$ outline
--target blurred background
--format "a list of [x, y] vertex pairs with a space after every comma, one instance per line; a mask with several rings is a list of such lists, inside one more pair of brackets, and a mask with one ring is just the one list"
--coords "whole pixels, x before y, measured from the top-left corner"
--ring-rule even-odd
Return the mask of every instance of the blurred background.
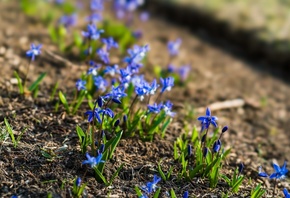
[[147, 4], [151, 10], [163, 14], [168, 20], [188, 25], [192, 30], [201, 30], [206, 32], [212, 36], [216, 36], [219, 38], [240, 46], [247, 55], [265, 62], [278, 64], [280, 66], [287, 67], [290, 62], [290, 33], [290, 1], [288, 0], [228, 0], [148, 0]]

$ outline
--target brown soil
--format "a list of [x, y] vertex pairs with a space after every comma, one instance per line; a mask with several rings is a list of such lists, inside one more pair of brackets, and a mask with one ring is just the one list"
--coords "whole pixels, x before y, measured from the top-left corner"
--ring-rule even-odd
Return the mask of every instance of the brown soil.
[[[69, 197], [73, 179], [77, 176], [82, 177], [87, 170], [86, 177], [82, 179], [87, 182], [86, 193], [87, 197], [136, 197], [134, 186], [140, 186], [152, 179], [153, 174], [157, 174], [157, 163], [162, 159], [163, 167], [166, 171], [169, 166], [175, 163], [173, 159], [173, 141], [184, 132], [183, 126], [186, 122], [191, 127], [199, 125], [195, 118], [205, 113], [196, 114], [193, 119], [188, 119], [188, 108], [208, 107], [211, 103], [237, 99], [245, 100], [246, 104], [238, 108], [230, 108], [211, 112], [218, 117], [220, 126], [228, 125], [230, 129], [225, 135], [223, 141], [226, 147], [232, 147], [231, 153], [222, 170], [228, 174], [232, 174], [232, 170], [242, 161], [245, 165], [244, 174], [252, 178], [252, 183], [244, 182], [239, 193], [231, 197], [249, 197], [250, 190], [260, 181], [268, 190], [267, 195], [271, 195], [274, 183], [257, 178], [257, 167], [262, 164], [267, 172], [272, 172], [271, 162], [275, 160], [281, 165], [285, 160], [289, 160], [290, 147], [289, 142], [290, 135], [289, 131], [290, 89], [289, 85], [258, 66], [232, 56], [221, 49], [198, 39], [187, 29], [175, 26], [158, 18], [153, 17], [145, 24], [135, 24], [134, 28], [141, 28], [145, 31], [142, 43], [149, 43], [150, 47], [148, 70], [152, 70], [152, 65], [161, 65], [164, 69], [169, 57], [166, 52], [166, 44], [168, 40], [180, 37], [183, 41], [179, 57], [174, 60], [175, 65], [191, 64], [190, 80], [185, 87], [176, 87], [165, 96], [174, 103], [177, 114], [164, 139], [157, 138], [152, 142], [142, 142], [136, 137], [121, 140], [114, 158], [110, 161], [106, 162], [105, 175], [110, 176], [121, 163], [126, 163], [119, 176], [109, 188], [95, 181], [92, 170], [80, 164], [86, 158], [81, 154], [75, 128], [77, 124], [87, 127], [86, 119], [82, 115], [88, 108], [84, 105], [76, 116], [68, 116], [61, 107], [58, 113], [54, 111], [55, 100], [50, 103], [49, 98], [52, 88], [56, 81], [60, 81], [60, 88], [66, 93], [70, 93], [83, 68], [82, 63], [71, 61], [74, 65], [66, 64], [61, 61], [54, 60], [45, 52], [34, 62], [30, 71], [29, 79], [31, 83], [43, 71], [48, 73], [41, 86], [38, 99], [22, 98], [18, 95], [13, 73], [14, 69], [23, 74], [28, 63], [25, 52], [31, 42], [43, 43], [43, 49], [60, 54], [50, 40], [45, 28], [38, 22], [33, 21], [24, 15], [14, 3], [1, 3], [0, 10], [0, 76], [0, 122], [6, 117], [13, 128], [16, 136], [26, 128], [26, 132], [22, 137], [17, 148], [13, 147], [10, 138], [0, 143], [0, 197], [9, 197], [14, 194], [24, 197], [46, 197], [48, 192], [52, 192], [54, 197]], [[173, 173], [171, 180], [159, 184], [162, 188], [162, 197], [166, 197], [166, 191], [173, 187], [178, 197], [187, 189], [192, 197], [211, 197], [216, 194], [219, 198], [222, 192], [226, 192], [228, 188], [221, 182], [216, 189], [209, 189], [207, 181], [196, 179], [190, 183], [176, 180], [177, 175]], [[43, 150], [57, 154], [51, 160], [47, 160], [42, 154]], [[289, 179], [278, 184], [280, 197], [283, 187], [289, 188]], [[65, 145], [69, 146], [66, 150], [58, 151]]]

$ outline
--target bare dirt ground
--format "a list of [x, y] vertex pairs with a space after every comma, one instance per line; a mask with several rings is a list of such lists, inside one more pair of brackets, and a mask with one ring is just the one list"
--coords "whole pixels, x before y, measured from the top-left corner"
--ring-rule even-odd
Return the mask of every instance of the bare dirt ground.
[[[261, 182], [268, 190], [267, 196], [272, 194], [273, 183], [257, 178], [257, 167], [262, 164], [267, 172], [272, 171], [271, 163], [274, 159], [281, 165], [285, 160], [289, 160], [290, 147], [289, 143], [290, 135], [289, 131], [290, 87], [288, 83], [279, 79], [263, 69], [263, 67], [232, 56], [221, 49], [198, 39], [188, 30], [168, 23], [154, 16], [146, 23], [141, 25], [136, 23], [133, 28], [142, 28], [144, 35], [142, 42], [150, 44], [148, 71], [155, 65], [159, 65], [165, 68], [169, 58], [166, 52], [167, 41], [180, 37], [183, 41], [179, 57], [174, 60], [175, 65], [191, 64], [190, 82], [184, 87], [177, 87], [166, 95], [174, 104], [177, 115], [170, 127], [164, 140], [159, 138], [152, 142], [142, 142], [136, 137], [122, 140], [116, 151], [115, 159], [106, 164], [105, 175], [110, 175], [122, 162], [126, 164], [110, 189], [94, 181], [93, 174], [89, 169], [85, 180], [88, 184], [86, 189], [88, 197], [106, 197], [109, 192], [111, 197], [135, 197], [134, 185], [141, 185], [152, 178], [153, 174], [157, 173], [157, 164], [162, 158], [165, 169], [173, 162], [173, 142], [183, 131], [182, 127], [186, 121], [191, 127], [199, 125], [195, 118], [188, 120], [186, 116], [189, 108], [196, 110], [200, 107], [206, 107], [213, 103], [237, 99], [245, 100], [244, 106], [213, 111], [212, 113], [219, 118], [219, 126], [228, 125], [230, 129], [224, 136], [224, 144], [228, 147], [232, 147], [231, 153], [224, 166], [224, 171], [229, 172], [241, 162], [245, 164], [244, 174], [252, 178], [253, 183], [249, 184], [245, 180], [240, 191], [232, 197], [249, 197], [249, 192], [257, 182]], [[82, 108], [77, 116], [67, 116], [62, 108], [58, 112], [54, 111], [54, 101], [49, 102], [49, 98], [52, 88], [56, 81], [60, 81], [60, 87], [64, 92], [74, 88], [75, 81], [79, 77], [78, 72], [83, 71], [81, 64], [73, 61], [74, 67], [51, 59], [45, 51], [32, 66], [29, 82], [35, 80], [40, 72], [46, 71], [48, 74], [41, 85], [39, 97], [35, 100], [31, 99], [22, 99], [17, 92], [17, 86], [13, 81], [13, 71], [16, 70], [23, 73], [28, 62], [25, 53], [31, 42], [42, 43], [44, 51], [49, 50], [58, 53], [56, 46], [52, 44], [44, 27], [39, 23], [25, 16], [14, 3], [1, 3], [0, 12], [0, 121], [7, 117], [16, 134], [27, 127], [27, 132], [23, 135], [17, 148], [13, 148], [9, 140], [0, 143], [0, 197], [8, 197], [15, 194], [25, 197], [46, 197], [47, 192], [52, 192], [54, 197], [69, 197], [69, 191], [72, 180], [77, 176], [83, 176], [87, 169], [80, 165], [85, 157], [80, 153], [75, 127], [78, 124], [85, 127], [87, 123], [83, 115], [87, 107]], [[173, 174], [173, 179], [167, 182], [161, 182], [163, 197], [165, 197], [165, 191], [174, 188], [179, 197], [186, 190], [196, 197], [210, 197], [214, 195], [219, 195], [227, 190], [222, 184], [215, 189], [207, 187], [206, 181], [196, 181], [189, 183], [175, 180]], [[67, 150], [58, 153], [50, 162], [41, 155], [42, 149], [55, 151], [65, 145], [69, 146]], [[279, 196], [284, 186], [289, 189], [289, 178], [279, 183]], [[203, 115], [203, 112], [197, 112], [195, 116]]]

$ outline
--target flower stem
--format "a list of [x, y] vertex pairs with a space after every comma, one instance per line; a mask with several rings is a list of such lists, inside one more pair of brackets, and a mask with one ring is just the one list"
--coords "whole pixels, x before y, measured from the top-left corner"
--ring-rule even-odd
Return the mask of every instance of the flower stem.
[[23, 86], [24, 90], [26, 86], [26, 83], [28, 75], [30, 68], [31, 63], [31, 59], [30, 58], [29, 62], [26, 72], [24, 79]]

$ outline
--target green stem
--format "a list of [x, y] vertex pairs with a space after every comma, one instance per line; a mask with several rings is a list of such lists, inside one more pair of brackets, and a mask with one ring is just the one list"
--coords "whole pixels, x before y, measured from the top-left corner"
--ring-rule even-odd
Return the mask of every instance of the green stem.
[[23, 84], [24, 90], [26, 86], [26, 83], [28, 75], [30, 68], [31, 63], [31, 59], [30, 58], [29, 62], [26, 72]]

